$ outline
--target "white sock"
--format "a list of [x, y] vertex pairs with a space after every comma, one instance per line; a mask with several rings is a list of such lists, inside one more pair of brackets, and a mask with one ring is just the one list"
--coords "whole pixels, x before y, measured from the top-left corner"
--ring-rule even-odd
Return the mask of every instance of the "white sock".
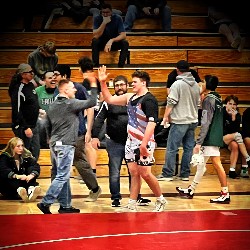
[[223, 194], [228, 194], [228, 187], [221, 187], [221, 190]]
[[230, 167], [230, 171], [235, 171], [235, 167]]
[[159, 201], [164, 200], [164, 198], [162, 194], [160, 197], [157, 197], [157, 200], [161, 200]]
[[129, 199], [129, 204], [135, 204], [137, 201], [138, 200]]

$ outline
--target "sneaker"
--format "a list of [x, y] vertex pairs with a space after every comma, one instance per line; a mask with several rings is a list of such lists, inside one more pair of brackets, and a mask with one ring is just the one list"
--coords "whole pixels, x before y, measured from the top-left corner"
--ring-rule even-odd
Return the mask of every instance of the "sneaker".
[[137, 205], [142, 206], [148, 206], [151, 201], [150, 199], [146, 199], [141, 197], [142, 198], [137, 199]]
[[236, 179], [240, 178], [239, 177], [237, 173], [235, 172], [237, 171], [229, 171], [229, 178]]
[[176, 189], [180, 195], [180, 196], [190, 199], [192, 199], [194, 195], [194, 192], [191, 188], [183, 189], [179, 187], [176, 187]]
[[240, 176], [243, 178], [249, 178], [248, 169], [249, 168], [242, 168], [241, 171]]
[[124, 207], [122, 208], [121, 212], [137, 212], [138, 211], [137, 207], [137, 203], [129, 203]]
[[34, 201], [35, 201], [37, 197], [41, 192], [41, 187], [39, 186], [30, 186], [28, 189], [28, 195], [29, 201], [33, 202]]
[[28, 202], [29, 200], [28, 196], [27, 191], [24, 187], [19, 187], [17, 190], [18, 195], [19, 195], [24, 202]]
[[111, 204], [112, 207], [120, 207], [121, 205], [120, 200], [118, 199], [114, 199]]
[[52, 214], [50, 211], [50, 206], [46, 205], [45, 205], [42, 203], [38, 203], [37, 206], [42, 212], [42, 213], [47, 214]]
[[154, 208], [153, 212], [160, 212], [164, 211], [165, 205], [168, 204], [167, 200], [166, 199], [160, 200], [157, 199], [155, 203], [155, 210]]
[[187, 177], [181, 177], [181, 180], [184, 181], [189, 181], [189, 178]]
[[230, 198], [229, 193], [225, 194], [224, 195], [221, 191], [221, 196], [217, 198], [213, 199], [210, 199], [210, 203], [225, 204], [229, 204], [230, 202]]
[[102, 191], [101, 187], [99, 187], [98, 191], [95, 193], [91, 190], [88, 197], [84, 200], [87, 202], [92, 202], [96, 201], [99, 197], [101, 195]]
[[158, 181], [173, 181], [173, 177], [165, 177], [161, 174], [157, 176], [156, 177]]
[[65, 207], [60, 206], [59, 210], [57, 211], [60, 213], [80, 213], [80, 209], [79, 209], [72, 207], [67, 208]]

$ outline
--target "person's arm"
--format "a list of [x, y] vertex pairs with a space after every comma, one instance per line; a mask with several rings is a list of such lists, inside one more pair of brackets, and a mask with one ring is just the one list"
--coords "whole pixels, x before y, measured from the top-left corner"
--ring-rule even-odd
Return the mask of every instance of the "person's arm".
[[29, 164], [27, 171], [28, 174], [26, 180], [28, 182], [34, 178], [35, 178], [39, 177], [40, 173], [40, 166], [37, 162], [36, 159], [30, 157], [27, 159]]
[[100, 141], [98, 137], [102, 128], [103, 125], [107, 117], [108, 110], [108, 106], [106, 102], [103, 102], [95, 119], [92, 130], [92, 146], [97, 150], [100, 145]]
[[5, 155], [5, 153], [2, 153], [1, 157], [0, 155], [0, 175], [1, 179], [14, 179], [15, 177], [15, 173], [13, 169], [14, 169], [11, 165], [11, 160], [9, 156]]
[[206, 98], [203, 102], [202, 111], [202, 115], [200, 132], [196, 141], [196, 144], [201, 145], [202, 145], [207, 134], [209, 130], [209, 128], [213, 118], [215, 110], [214, 103], [212, 103], [210, 102], [215, 100], [212, 99], [211, 101], [211, 97], [210, 99]]
[[[101, 37], [105, 29], [107, 24], [110, 22], [111, 22], [111, 16], [105, 17], [100, 16], [96, 16], [94, 19], [93, 36], [94, 38], [98, 38]], [[101, 24], [99, 24], [100, 20], [98, 19], [102, 18], [102, 20]]]
[[87, 131], [85, 137], [85, 142], [90, 142], [91, 140], [91, 131], [93, 126], [94, 120], [94, 108], [92, 108], [94, 107], [90, 108], [86, 110], [87, 118]]

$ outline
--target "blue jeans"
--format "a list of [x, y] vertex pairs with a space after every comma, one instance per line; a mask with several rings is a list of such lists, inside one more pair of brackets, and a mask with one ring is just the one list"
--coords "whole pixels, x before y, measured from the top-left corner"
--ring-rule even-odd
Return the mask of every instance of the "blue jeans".
[[[145, 14], [145, 13], [134, 5], [129, 5], [127, 11], [124, 22], [124, 27], [126, 32], [131, 32], [134, 22], [137, 18], [146, 17], [150, 17], [146, 15]], [[171, 30], [171, 10], [169, 6], [165, 5], [162, 11], [161, 9], [159, 14], [161, 18], [162, 22], [162, 30], [168, 32], [172, 31]]]
[[52, 182], [50, 186], [42, 200], [45, 205], [50, 205], [54, 203], [57, 198], [62, 207], [71, 207], [71, 199], [70, 176], [70, 172], [74, 157], [75, 147], [71, 145], [61, 145], [59, 146], [55, 146], [51, 147], [52, 169]]
[[109, 159], [109, 186], [112, 200], [117, 199], [121, 199], [120, 188], [120, 173], [122, 162], [125, 156], [125, 145], [118, 143], [117, 143], [110, 139], [106, 138], [106, 149], [108, 153]]
[[167, 146], [165, 158], [166, 159], [165, 163], [163, 167], [162, 174], [165, 177], [173, 177], [174, 173], [174, 169], [176, 164], [176, 156], [178, 152], [178, 149], [181, 145], [182, 143], [183, 149], [183, 154], [181, 162], [180, 178], [181, 177], [185, 178], [190, 176], [190, 163], [194, 146], [195, 146], [195, 130], [198, 124], [199, 123], [192, 123], [190, 124], [171, 124], [170, 128], [167, 142]]

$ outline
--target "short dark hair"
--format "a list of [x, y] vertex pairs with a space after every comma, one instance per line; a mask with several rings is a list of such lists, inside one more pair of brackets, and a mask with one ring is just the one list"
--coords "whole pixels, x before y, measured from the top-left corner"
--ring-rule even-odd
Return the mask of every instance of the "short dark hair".
[[83, 57], [79, 58], [78, 63], [80, 66], [82, 72], [84, 73], [90, 70], [91, 71], [93, 70], [94, 66], [93, 62], [90, 58], [85, 56], [86, 57]]
[[226, 104], [231, 100], [233, 100], [236, 104], [237, 106], [239, 103], [239, 101], [237, 96], [233, 95], [230, 95], [226, 97], [224, 103]]
[[217, 76], [209, 75], [205, 75], [205, 78], [204, 76], [206, 83], [206, 89], [213, 91], [215, 91], [215, 90], [217, 87], [219, 83], [219, 80]]
[[102, 9], [107, 9], [107, 8], [111, 10], [112, 12], [112, 5], [108, 3], [105, 3], [101, 5], [101, 9], [104, 10]]
[[66, 75], [66, 78], [70, 79], [71, 75], [71, 69], [69, 65], [62, 64], [58, 64], [55, 68], [54, 71], [59, 71], [62, 76]]
[[144, 71], [140, 70], [136, 70], [132, 75], [132, 77], [136, 77], [142, 79], [144, 81], [146, 81], [146, 86], [148, 87], [150, 83], [150, 77], [148, 73]]
[[177, 66], [176, 66], [179, 71], [182, 72], [188, 72], [189, 70], [189, 63], [185, 60], [181, 60], [177, 62]]
[[116, 83], [118, 81], [124, 81], [127, 85], [128, 81], [127, 77], [126, 77], [122, 75], [119, 75], [115, 77], [113, 81], [113, 83]]

